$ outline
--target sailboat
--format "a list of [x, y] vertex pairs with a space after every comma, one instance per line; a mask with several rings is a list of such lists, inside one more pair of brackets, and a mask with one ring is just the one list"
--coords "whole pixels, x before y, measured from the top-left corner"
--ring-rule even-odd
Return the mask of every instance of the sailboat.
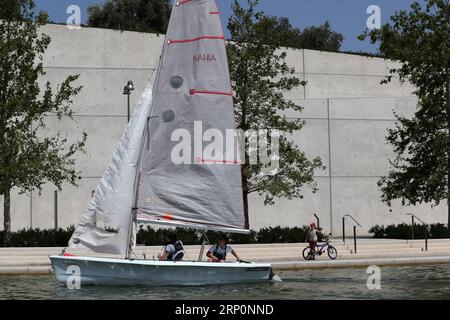
[[[148, 85], [136, 106], [132, 117], [94, 194], [84, 215], [78, 223], [67, 248], [61, 254], [49, 257], [58, 282], [65, 283], [73, 277], [74, 267], [78, 268], [79, 284], [122, 285], [199, 285], [254, 282], [271, 280], [273, 275], [271, 264], [264, 263], [223, 262], [219, 263], [203, 262], [201, 255], [197, 261], [163, 261], [140, 259], [133, 252], [136, 246], [136, 232], [138, 224], [149, 224], [233, 233], [249, 233], [243, 207], [242, 180], [239, 160], [225, 152], [216, 152], [209, 158], [203, 151], [203, 140], [187, 143], [194, 148], [193, 154], [183, 151], [184, 162], [173, 161], [174, 148], [180, 141], [172, 141], [174, 131], [181, 130], [198, 137], [197, 127], [218, 131], [225, 136], [227, 130], [234, 129], [234, 106], [223, 31], [217, 6], [214, 0], [178, 0], [174, 4], [153, 89]], [[70, 253], [80, 249], [99, 254], [111, 254], [121, 256], [118, 258], [78, 255]], [[192, 162], [186, 160], [190, 154]]]

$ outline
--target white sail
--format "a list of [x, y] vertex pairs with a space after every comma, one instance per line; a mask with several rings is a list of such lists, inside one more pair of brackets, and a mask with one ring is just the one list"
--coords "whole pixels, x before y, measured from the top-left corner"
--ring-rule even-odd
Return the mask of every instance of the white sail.
[[134, 188], [137, 166], [142, 142], [142, 138], [152, 100], [152, 93], [150, 88], [146, 88], [123, 135], [110, 163], [104, 174], [84, 215], [78, 224], [68, 246], [74, 248], [86, 248], [96, 252], [126, 255], [128, 248], [129, 235], [132, 231], [131, 216], [135, 192]]
[[[202, 133], [211, 128], [226, 138], [228, 130], [233, 130], [235, 124], [233, 100], [223, 31], [217, 6], [214, 0], [178, 0], [173, 9], [158, 77], [154, 89], [155, 95], [152, 108], [138, 176], [137, 201], [138, 221], [236, 232], [248, 232], [244, 216], [240, 165], [235, 158], [227, 158], [228, 150], [217, 150], [211, 159], [201, 151], [208, 143], [200, 143], [200, 154], [198, 154], [198, 139], [202, 140]], [[189, 156], [190, 161], [180, 164], [173, 161], [172, 152], [181, 141], [173, 141], [172, 133], [183, 128], [192, 139], [187, 144], [192, 147]], [[200, 137], [197, 129], [201, 126]]]

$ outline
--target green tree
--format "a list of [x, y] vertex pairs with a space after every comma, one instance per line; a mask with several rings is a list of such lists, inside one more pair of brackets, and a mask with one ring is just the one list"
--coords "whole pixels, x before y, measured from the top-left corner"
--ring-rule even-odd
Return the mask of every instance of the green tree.
[[92, 27], [114, 29], [125, 31], [152, 32], [153, 33], [165, 33], [168, 25], [171, 11], [170, 0], [107, 0], [105, 4], [101, 5], [93, 5], [88, 8], [88, 26]]
[[[286, 53], [281, 51], [279, 45], [272, 45], [277, 41], [272, 37], [277, 37], [271, 30], [271, 25], [264, 14], [255, 10], [258, 0], [248, 0], [248, 9], [242, 8], [237, 0], [233, 4], [233, 15], [229, 18], [228, 28], [231, 34], [231, 40], [227, 45], [236, 110], [236, 121], [240, 130], [277, 129], [281, 131], [279, 157], [279, 171], [274, 175], [265, 175], [261, 174], [270, 165], [258, 164], [249, 164], [249, 157], [247, 153], [245, 163], [242, 167], [242, 179], [244, 198], [244, 206], [248, 222], [248, 195], [255, 192], [265, 197], [265, 204], [274, 204], [274, 198], [302, 198], [301, 190], [304, 185], [311, 187], [315, 193], [317, 186], [313, 179], [314, 169], [323, 168], [320, 158], [309, 160], [306, 156], [291, 139], [291, 134], [303, 128], [304, 122], [300, 120], [291, 120], [282, 115], [283, 111], [290, 110], [301, 111], [302, 108], [284, 97], [284, 93], [299, 86], [303, 83], [293, 75], [295, 70], [286, 64]], [[250, 145], [247, 139], [246, 144], [246, 151]]]
[[45, 135], [46, 120], [49, 115], [55, 116], [60, 122], [65, 116], [72, 117], [71, 105], [73, 96], [79, 92], [82, 88], [71, 86], [78, 76], [70, 76], [58, 86], [56, 93], [48, 81], [42, 91], [38, 83], [39, 76], [45, 75], [42, 62], [43, 55], [50, 42], [50, 38], [46, 35], [39, 32], [39, 28], [48, 21], [46, 15], [33, 16], [34, 7], [32, 1], [23, 8], [21, 20], [1, 20], [0, 25], [0, 182], [0, 193], [4, 201], [4, 230], [9, 236], [11, 228], [10, 209], [12, 188], [17, 188], [22, 192], [42, 189], [43, 184], [49, 182], [54, 183], [60, 190], [62, 185], [65, 181], [75, 184], [79, 178], [79, 174], [74, 167], [74, 155], [77, 151], [82, 150], [86, 139], [85, 132], [80, 140], [72, 144], [67, 143], [67, 138], [59, 134], [49, 137]]
[[327, 20], [326, 22], [318, 27], [313, 26], [305, 28], [302, 33], [299, 39], [299, 44], [301, 48], [308, 49], [328, 51], [339, 51], [340, 48], [344, 39], [343, 35], [333, 31], [332, 32], [330, 24]]
[[28, 7], [33, 4], [33, 0], [4, 0], [0, 1], [0, 19], [7, 20], [5, 19], [12, 20], [17, 20], [21, 19], [22, 15], [22, 10], [26, 9]]
[[[401, 62], [401, 67], [391, 70], [392, 74], [398, 74], [403, 81], [408, 81], [416, 87], [415, 94], [418, 98], [417, 110], [411, 119], [396, 115], [396, 123], [394, 128], [388, 131], [387, 141], [394, 147], [395, 157], [391, 162], [391, 169], [387, 176], [382, 178], [378, 183], [383, 193], [382, 199], [390, 205], [392, 200], [401, 199], [403, 204], [429, 203], [437, 205], [446, 198], [448, 207], [448, 225], [450, 226], [450, 85], [450, 11], [449, 0], [427, 0], [424, 8], [415, 1], [411, 6], [411, 10], [398, 12], [391, 17], [392, 23], [384, 24], [380, 30], [366, 31], [359, 39], [369, 37], [372, 43], [379, 43], [381, 53], [386, 57]], [[390, 76], [382, 82], [386, 83], [392, 80]]]
[[293, 27], [288, 18], [284, 17], [269, 16], [262, 14], [260, 18], [260, 23], [265, 24], [268, 31], [266, 32], [271, 32], [273, 35], [267, 40], [272, 42], [269, 44], [276, 45], [285, 47], [296, 48], [302, 48], [302, 44], [300, 42], [302, 32], [299, 28]]
[[266, 24], [268, 29], [273, 33], [269, 40], [276, 45], [295, 48], [328, 51], [339, 51], [342, 45], [344, 39], [343, 35], [332, 30], [329, 22], [327, 21], [318, 27], [312, 26], [306, 28], [302, 31], [298, 28], [292, 26], [288, 18], [262, 15], [261, 19], [261, 23]]

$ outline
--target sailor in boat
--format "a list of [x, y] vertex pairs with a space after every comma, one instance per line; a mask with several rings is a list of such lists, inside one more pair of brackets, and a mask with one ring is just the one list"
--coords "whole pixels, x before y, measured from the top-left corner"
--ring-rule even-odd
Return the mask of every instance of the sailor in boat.
[[181, 240], [178, 240], [176, 233], [171, 233], [169, 236], [169, 244], [168, 244], [164, 247], [164, 251], [158, 255], [159, 260], [162, 261], [181, 261], [184, 255], [184, 249], [183, 244]]
[[239, 262], [241, 260], [233, 248], [228, 244], [229, 238], [227, 235], [221, 235], [221, 236], [215, 245], [212, 246], [207, 253], [208, 261], [209, 262], [225, 262], [227, 254], [227, 253], [231, 253]]

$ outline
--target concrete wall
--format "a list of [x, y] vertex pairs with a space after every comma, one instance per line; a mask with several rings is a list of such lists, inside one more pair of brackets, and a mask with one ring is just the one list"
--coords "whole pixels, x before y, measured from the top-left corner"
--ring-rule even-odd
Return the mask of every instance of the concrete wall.
[[[373, 224], [387, 224], [409, 221], [406, 212], [413, 212], [429, 223], [446, 221], [446, 207], [442, 206], [433, 209], [427, 206], [415, 207], [403, 207], [398, 203], [394, 205], [392, 212], [380, 201], [380, 192], [375, 182], [388, 171], [388, 160], [392, 155], [392, 149], [385, 142], [386, 129], [393, 125], [393, 110], [400, 114], [413, 115], [416, 100], [412, 95], [413, 88], [408, 84], [401, 84], [395, 77], [390, 85], [379, 85], [382, 79], [395, 64], [382, 59], [307, 50], [288, 50], [289, 65], [295, 67], [298, 78], [307, 81], [307, 85], [285, 94], [305, 108], [303, 113], [287, 113], [288, 117], [306, 119], [306, 128], [293, 136], [295, 140], [311, 157], [320, 156], [328, 169], [315, 172], [319, 190], [315, 195], [304, 189], [304, 199], [289, 200], [281, 199], [273, 206], [264, 206], [259, 196], [252, 196], [250, 203], [250, 222], [253, 229], [275, 225], [291, 226], [307, 224], [313, 220], [313, 213], [319, 215], [322, 225], [336, 234], [341, 233], [341, 220], [343, 215], [350, 214], [360, 222], [364, 234]], [[64, 132], [72, 139], [77, 139], [83, 130], [88, 134], [87, 153], [77, 157], [77, 167], [83, 170], [83, 178], [78, 187], [66, 186], [58, 196], [58, 225], [64, 227], [76, 223], [82, 214], [90, 198], [90, 192], [97, 185], [126, 125], [126, 98], [122, 93], [123, 87], [128, 80], [133, 80], [137, 90], [131, 96], [133, 106], [146, 84], [153, 81], [164, 37], [158, 35], [95, 29], [69, 30], [64, 26], [51, 25], [44, 28], [44, 32], [52, 37], [52, 43], [44, 59], [46, 79], [56, 85], [72, 73], [81, 75], [78, 83], [84, 87], [82, 91], [74, 100], [75, 121], [64, 121], [59, 125], [55, 119], [49, 119], [50, 134], [57, 131]], [[48, 185], [41, 194], [24, 195], [20, 196], [15, 191], [12, 202], [12, 226], [15, 230], [26, 227], [50, 228], [54, 226], [54, 187]]]

